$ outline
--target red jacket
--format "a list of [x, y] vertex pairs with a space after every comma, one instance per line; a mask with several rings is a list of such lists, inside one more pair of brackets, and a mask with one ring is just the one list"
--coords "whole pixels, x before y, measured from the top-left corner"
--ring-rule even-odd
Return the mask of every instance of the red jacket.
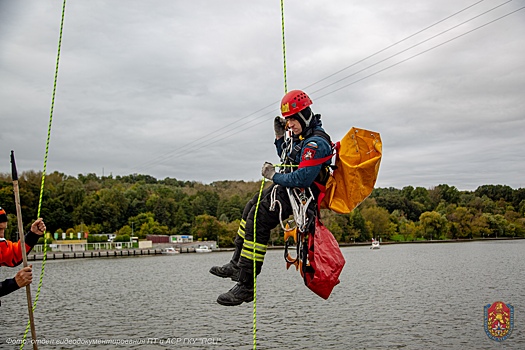
[[[8, 240], [0, 239], [0, 266], [6, 266], [13, 267], [19, 265], [22, 261], [22, 254], [20, 241], [14, 243]], [[25, 235], [26, 252], [30, 252], [33, 247], [38, 241], [41, 236], [40, 236], [30, 231]]]
[[[0, 266], [8, 266], [13, 267], [18, 265], [23, 261], [20, 241], [14, 243], [3, 238], [0, 238]], [[0, 296], [6, 295], [20, 288], [13, 277], [0, 282]], [[29, 252], [36, 243], [37, 243], [40, 236], [30, 231], [25, 236], [25, 244], [26, 252]]]

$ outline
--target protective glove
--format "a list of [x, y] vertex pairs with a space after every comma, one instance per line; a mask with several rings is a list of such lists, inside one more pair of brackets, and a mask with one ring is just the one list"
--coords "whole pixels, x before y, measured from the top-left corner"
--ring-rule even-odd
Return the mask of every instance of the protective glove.
[[265, 162], [263, 165], [261, 173], [263, 177], [264, 177], [267, 179], [272, 180], [276, 172], [273, 164], [268, 162]]
[[283, 137], [285, 133], [286, 121], [285, 119], [279, 116], [276, 116], [274, 120], [274, 130], [276, 139], [279, 139]]

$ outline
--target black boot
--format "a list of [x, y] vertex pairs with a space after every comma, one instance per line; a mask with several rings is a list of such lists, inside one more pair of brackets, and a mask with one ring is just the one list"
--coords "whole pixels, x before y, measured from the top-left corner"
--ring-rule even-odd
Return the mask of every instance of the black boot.
[[239, 278], [239, 282], [232, 288], [227, 292], [220, 295], [217, 300], [218, 303], [225, 306], [234, 306], [242, 304], [244, 302], [252, 302], [254, 298], [253, 279], [253, 275], [252, 271], [248, 271], [240, 268]]
[[230, 278], [234, 281], [239, 281], [239, 276], [240, 268], [234, 263], [230, 261], [230, 262], [222, 266], [214, 266], [210, 269], [210, 273], [217, 276], [224, 278]]

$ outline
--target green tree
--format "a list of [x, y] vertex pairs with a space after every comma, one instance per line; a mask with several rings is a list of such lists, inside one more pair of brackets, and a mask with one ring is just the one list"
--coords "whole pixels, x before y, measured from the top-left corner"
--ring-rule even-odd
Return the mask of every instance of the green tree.
[[366, 226], [366, 221], [362, 214], [360, 210], [355, 210], [348, 214], [351, 228], [354, 230], [353, 239], [357, 239], [358, 238], [357, 234], [361, 234], [368, 235], [369, 233]]
[[472, 229], [472, 233], [474, 237], [480, 237], [484, 238], [489, 236], [491, 232], [489, 228], [488, 220], [486, 215], [484, 214], [479, 214], [481, 215], [477, 215], [473, 218], [471, 227]]
[[174, 226], [175, 222], [175, 216], [176, 204], [173, 198], [168, 197], [168, 192], [161, 195], [154, 193], [156, 194], [151, 194], [146, 202], [146, 210], [153, 213], [155, 217], [158, 222], [164, 225]]
[[148, 235], [167, 235], [169, 234], [169, 230], [167, 226], [161, 225], [156, 221], [151, 218], [151, 220], [149, 220], [141, 225], [139, 231], [135, 233], [138, 238], [141, 239], [145, 238]]
[[447, 225], [447, 219], [442, 215], [437, 212], [434, 211], [430, 212], [426, 212], [421, 215], [419, 220], [426, 235], [428, 239], [432, 240], [435, 239], [441, 239], [445, 233]]
[[465, 207], [456, 207], [455, 210], [448, 215], [447, 216], [448, 221], [454, 223], [458, 230], [453, 234], [452, 238], [472, 238], [472, 230], [471, 226], [474, 215]]
[[484, 215], [487, 221], [488, 226], [490, 233], [490, 237], [495, 238], [506, 236], [509, 236], [509, 231], [508, 222], [503, 215], [499, 214], [494, 215], [489, 213], [485, 213]]
[[378, 206], [374, 207], [370, 207], [362, 210], [361, 213], [366, 222], [370, 223], [371, 232], [373, 236], [378, 239], [381, 238], [390, 238], [391, 232], [389, 229], [390, 227], [390, 222], [389, 215], [388, 211], [384, 208]]
[[219, 221], [215, 217], [205, 214], [196, 217], [195, 222], [192, 228], [191, 232], [194, 238], [198, 240], [216, 240], [218, 236], [225, 235], [225, 237], [227, 232]]

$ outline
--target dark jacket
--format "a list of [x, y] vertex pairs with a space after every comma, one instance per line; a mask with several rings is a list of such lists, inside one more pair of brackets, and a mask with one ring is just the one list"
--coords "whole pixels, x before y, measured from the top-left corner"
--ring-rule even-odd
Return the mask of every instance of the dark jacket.
[[[315, 133], [316, 130], [326, 134], [321, 126], [319, 125], [313, 127], [309, 135], [305, 139], [301, 141], [297, 138], [296, 142], [302, 142], [300, 151], [293, 155], [291, 161], [294, 165], [298, 165], [303, 161], [313, 159], [318, 159], [326, 157], [332, 153], [332, 149], [330, 143], [326, 138]], [[310, 187], [321, 171], [323, 166], [331, 164], [331, 159], [322, 164], [299, 168], [291, 172], [283, 173], [276, 173], [273, 178], [273, 182], [285, 187], [298, 187], [303, 188]], [[283, 138], [275, 140], [275, 144], [278, 155], [282, 154], [283, 149], [286, 145]]]

